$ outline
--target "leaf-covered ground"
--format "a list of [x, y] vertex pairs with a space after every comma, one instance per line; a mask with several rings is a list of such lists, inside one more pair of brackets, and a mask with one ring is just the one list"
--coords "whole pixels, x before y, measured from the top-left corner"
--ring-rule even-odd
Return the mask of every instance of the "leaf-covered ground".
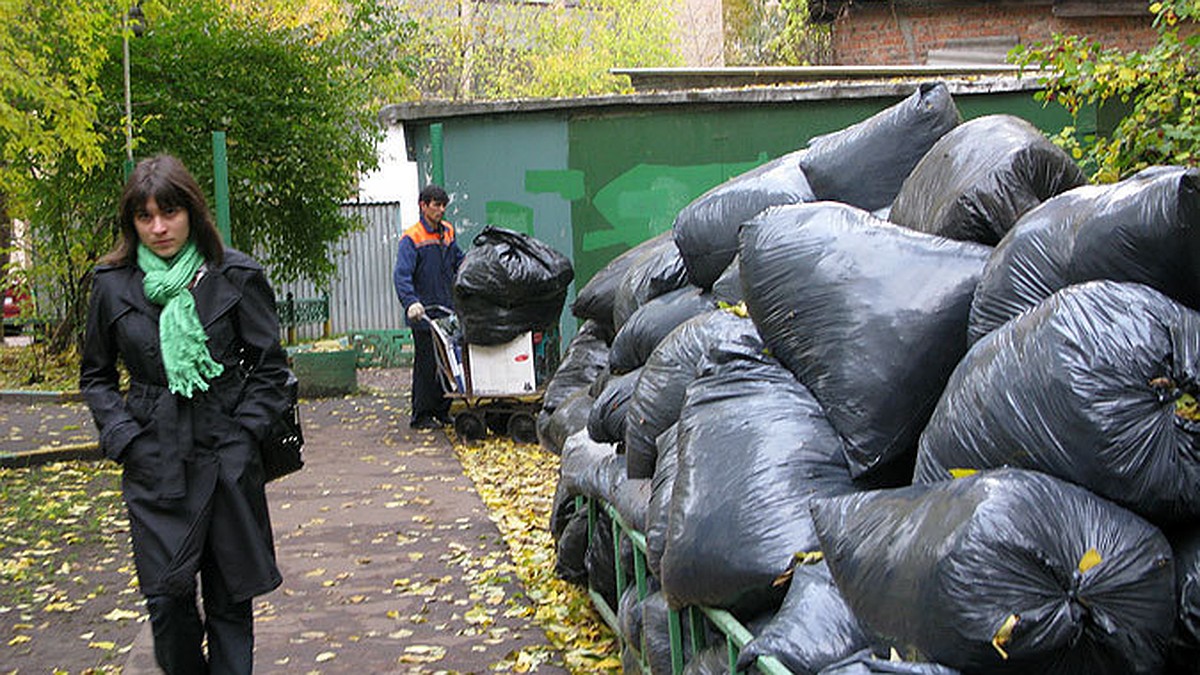
[[118, 672], [143, 620], [141, 597], [137, 590], [119, 486], [119, 473], [114, 466], [97, 462], [66, 462], [25, 469], [0, 469], [0, 673], [78, 672], [83, 673]]
[[482, 442], [471, 444], [456, 443], [455, 449], [465, 469], [488, 508], [492, 518], [504, 535], [517, 570], [530, 598], [538, 604], [537, 619], [553, 643], [562, 650], [568, 666], [574, 672], [620, 672], [619, 646], [612, 633], [595, 612], [585, 591], [554, 576], [555, 544], [548, 529], [554, 493], [558, 477], [558, 459], [535, 445], [517, 444], [508, 439], [490, 436]]
[[[28, 469], [0, 469], [0, 673], [118, 673], [146, 619], [134, 577], [117, 467], [102, 462], [66, 462]], [[376, 589], [390, 597], [426, 598], [431, 609], [449, 600], [448, 589], [466, 584], [469, 594], [453, 596], [461, 635], [500, 642], [501, 613], [521, 612], [544, 632], [553, 650], [535, 644], [508, 653], [489, 670], [526, 673], [557, 662], [575, 673], [618, 672], [617, 645], [610, 631], [595, 612], [585, 591], [554, 577], [555, 547], [548, 530], [559, 459], [535, 445], [516, 444], [506, 438], [490, 437], [481, 443], [454, 443], [454, 454], [487, 508], [487, 515], [503, 536], [507, 556], [460, 546], [440, 557], [455, 579], [394, 574], [388, 589]], [[393, 460], [363, 454], [356, 459], [385, 471], [381, 494], [365, 494], [328, 508], [328, 514], [351, 514], [375, 500], [394, 512], [421, 500], [421, 485], [406, 487], [394, 481], [412, 472], [421, 457], [446, 451], [439, 434], [427, 434], [407, 451], [406, 396], [392, 389], [389, 396], [351, 397], [329, 404], [329, 423], [310, 416], [314, 436], [332, 430], [339, 446], [350, 429], [381, 429], [383, 441], [375, 452], [388, 453], [391, 445], [401, 443]], [[352, 578], [364, 579], [363, 571], [382, 562], [358, 557], [341, 579], [332, 566], [308, 581], [319, 587], [303, 599], [317, 610], [329, 599], [321, 591], [338, 594], [338, 601], [366, 609], [374, 600], [364, 591], [350, 592]], [[398, 659], [407, 672], [436, 672], [447, 655], [431, 642], [413, 642]], [[350, 645], [314, 651], [310, 672], [342, 672]], [[406, 541], [428, 529], [433, 536], [444, 537], [444, 530], [416, 523], [392, 537], [413, 561], [420, 544]], [[269, 611], [276, 606], [283, 612], [296, 599], [274, 593], [255, 605], [260, 622], [285, 620]], [[424, 615], [399, 613], [390, 619], [420, 633]], [[332, 636], [298, 635], [290, 642], [298, 655], [310, 643], [328, 642]], [[276, 537], [309, 539], [306, 527], [289, 532], [277, 531]], [[514, 603], [511, 577], [518, 577], [525, 593]], [[297, 508], [280, 499], [272, 502], [273, 509]], [[264, 664], [267, 673], [278, 657]], [[428, 476], [439, 484], [447, 477]], [[318, 422], [332, 426], [319, 431]]]

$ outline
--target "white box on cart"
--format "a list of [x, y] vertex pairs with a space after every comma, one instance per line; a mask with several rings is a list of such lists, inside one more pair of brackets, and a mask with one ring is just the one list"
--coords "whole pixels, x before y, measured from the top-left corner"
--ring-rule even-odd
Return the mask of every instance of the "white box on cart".
[[469, 384], [472, 395], [518, 395], [534, 393], [536, 386], [535, 365], [532, 332], [525, 332], [510, 342], [498, 345], [467, 344]]

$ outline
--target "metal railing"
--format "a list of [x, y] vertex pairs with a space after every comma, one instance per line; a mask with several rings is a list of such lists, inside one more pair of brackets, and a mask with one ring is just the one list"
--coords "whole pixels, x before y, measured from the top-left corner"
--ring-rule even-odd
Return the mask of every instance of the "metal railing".
[[[725, 638], [729, 672], [737, 672], [736, 664], [742, 648], [753, 639], [753, 635], [730, 613], [719, 608], [690, 606], [679, 610], [668, 610], [668, 632], [670, 643], [672, 674], [679, 675], [684, 671], [685, 657], [683, 627], [685, 614], [689, 628], [687, 636], [693, 655], [706, 646], [705, 622]], [[621, 548], [622, 537], [631, 541], [633, 551], [633, 581], [636, 585], [639, 601], [644, 601], [648, 594], [646, 551], [646, 542], [644, 534], [631, 527], [611, 504], [579, 494], [575, 499], [576, 512], [586, 508], [589, 546], [599, 521], [601, 511], [611, 519], [614, 551], [614, 571], [616, 583], [616, 597], [620, 599], [631, 582], [622, 561]], [[616, 612], [599, 592], [589, 587], [588, 593], [597, 611], [618, 637], [623, 645], [634, 652], [643, 672], [650, 673], [641, 645], [630, 644], [621, 632]], [[758, 656], [754, 664], [758, 671], [766, 675], [793, 675], [791, 671], [773, 656]]]

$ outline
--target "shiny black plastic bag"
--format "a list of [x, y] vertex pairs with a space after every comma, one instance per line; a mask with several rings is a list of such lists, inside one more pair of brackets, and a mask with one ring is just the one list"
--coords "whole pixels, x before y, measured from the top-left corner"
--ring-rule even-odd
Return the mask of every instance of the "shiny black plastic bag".
[[574, 271], [569, 258], [540, 241], [522, 233], [488, 225], [475, 237], [460, 266], [453, 287], [455, 308], [461, 322], [465, 339], [471, 344], [494, 345], [507, 343], [524, 332], [543, 329], [558, 323], [569, 287], [574, 277]]
[[1200, 395], [1200, 315], [1142, 284], [1099, 281], [1067, 287], [977, 342], [954, 372], [920, 440], [915, 482], [931, 482], [950, 478], [953, 470], [1012, 466], [1038, 470], [1081, 485], [1158, 523], [1200, 518], [1200, 430], [1192, 392]]
[[983, 273], [972, 306], [968, 338], [973, 342], [1065, 286], [1100, 279], [1143, 283], [1192, 308], [1200, 308], [1200, 273], [1195, 253], [1200, 250], [1200, 169], [1180, 167], [1152, 167], [1116, 184], [1079, 187], [1051, 198], [1023, 215], [996, 248]]
[[714, 283], [712, 289], [712, 296], [715, 301], [729, 305], [736, 305], [743, 301], [743, 295], [740, 277], [740, 267], [739, 258], [735, 257]]
[[717, 346], [726, 351], [741, 349], [749, 353], [765, 353], [765, 346], [751, 321], [727, 310], [713, 310], [684, 321], [664, 338], [646, 360], [631, 396], [625, 422], [625, 450], [628, 457], [628, 468], [631, 479], [654, 476], [659, 435], [678, 420], [687, 386], [707, 367], [709, 352]]
[[773, 656], [795, 675], [810, 675], [869, 646], [869, 639], [838, 590], [824, 561], [814, 564], [796, 566], [789, 582], [787, 594], [778, 612], [740, 652], [738, 660], [739, 670], [748, 670], [759, 656]]
[[[562, 455], [559, 466], [559, 479], [556, 499], [570, 498], [580, 495], [613, 503], [618, 484], [626, 480], [624, 475], [623, 458], [617, 454], [614, 444], [594, 441], [584, 432], [577, 432], [564, 443]], [[620, 472], [612, 463], [621, 459]]]
[[768, 347], [820, 401], [833, 426], [844, 439], [852, 473], [878, 486], [908, 484], [919, 436], [951, 372], [966, 350], [966, 330], [972, 294], [990, 248], [916, 232], [881, 221], [862, 210], [831, 202], [774, 208], [743, 226], [741, 233], [741, 273], [748, 311]]
[[737, 231], [741, 223], [771, 206], [811, 201], [815, 198], [799, 165], [801, 150], [777, 158], [719, 184], [695, 199], [678, 213], [673, 224], [673, 234], [691, 283], [709, 290], [737, 253]]
[[623, 443], [625, 432], [626, 415], [629, 403], [640, 369], [636, 369], [627, 373], [613, 376], [609, 379], [600, 395], [596, 397], [588, 417], [587, 430], [593, 440], [605, 443]]
[[889, 205], [896, 197], [904, 181], [921, 159], [940, 138], [959, 124], [961, 117], [946, 85], [939, 83], [921, 83], [910, 96], [863, 121], [838, 131], [813, 138], [800, 158], [800, 164], [817, 200], [838, 201], [870, 211]]
[[806, 505], [814, 498], [854, 491], [840, 441], [814, 397], [781, 365], [769, 356], [731, 353], [727, 360], [715, 360], [710, 370], [689, 385], [678, 425], [678, 466], [672, 494], [660, 581], [671, 606], [704, 605], [726, 608], [742, 619], [779, 606], [785, 591], [772, 583], [788, 569], [794, 552], [817, 550], [817, 543]]
[[574, 512], [567, 518], [556, 542], [556, 555], [554, 572], [557, 577], [575, 585], [583, 586], [587, 584], [588, 573], [585, 561], [589, 544], [587, 518], [586, 511]]
[[940, 664], [908, 661], [892, 661], [889, 657], [877, 655], [870, 649], [864, 649], [819, 671], [818, 675], [959, 675], [959, 671]]
[[572, 314], [577, 317], [596, 321], [608, 327], [610, 332], [615, 332], [613, 324], [613, 313], [617, 292], [626, 273], [637, 260], [651, 250], [673, 245], [672, 233], [668, 231], [651, 238], [627, 250], [614, 258], [592, 276], [578, 292], [571, 306]]
[[582, 388], [569, 395], [551, 414], [544, 410], [540, 411], [537, 420], [537, 433], [540, 447], [555, 455], [561, 455], [564, 444], [569, 437], [578, 431], [585, 430], [594, 400], [587, 388]]
[[1013, 115], [988, 115], [965, 122], [944, 135], [928, 152], [905, 181], [893, 203], [889, 215], [890, 221], [912, 229], [955, 239], [995, 245], [1024, 213], [1051, 197], [1086, 183], [1086, 177], [1072, 158], [1029, 122]]
[[1195, 675], [1200, 672], [1200, 525], [1194, 523], [1166, 532], [1175, 556], [1177, 600], [1177, 616], [1175, 633], [1172, 639], [1169, 672], [1173, 675]]
[[646, 526], [643, 532], [646, 542], [646, 560], [648, 569], [655, 578], [661, 578], [661, 560], [666, 545], [671, 501], [678, 469], [678, 448], [677, 425], [672, 425], [660, 435], [657, 442], [659, 459], [651, 480], [651, 494], [647, 509]]
[[542, 401], [542, 410], [551, 413], [569, 396], [579, 389], [588, 387], [608, 366], [610, 348], [605, 338], [606, 330], [598, 321], [587, 320], [568, 344], [553, 377], [546, 385]]
[[710, 295], [693, 286], [688, 286], [656, 297], [638, 308], [628, 319], [614, 337], [609, 355], [609, 368], [612, 373], [621, 374], [641, 367], [663, 338], [684, 321], [715, 308], [715, 304]]
[[839, 589], [864, 629], [882, 644], [914, 659], [935, 662], [970, 673], [1088, 675], [1160, 674], [1174, 619], [1174, 570], [1170, 546], [1160, 530], [1136, 515], [1075, 485], [1038, 472], [1003, 468], [950, 481], [815, 500], [811, 510], [823, 553]]
[[612, 322], [615, 332], [619, 330], [637, 308], [656, 297], [687, 286], [689, 282], [684, 264], [672, 237], [656, 237], [654, 246], [646, 248], [635, 258], [622, 277], [614, 297]]

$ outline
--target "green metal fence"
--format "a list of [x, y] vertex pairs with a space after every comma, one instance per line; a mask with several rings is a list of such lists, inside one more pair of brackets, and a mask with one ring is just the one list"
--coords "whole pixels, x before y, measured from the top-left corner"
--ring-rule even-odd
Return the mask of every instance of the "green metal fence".
[[[672, 674], [677, 675], [683, 672], [685, 664], [685, 637], [694, 655], [706, 646], [705, 624], [724, 637], [730, 673], [737, 672], [736, 664], [742, 648], [753, 639], [753, 635], [729, 612], [718, 608], [693, 606], [678, 610], [671, 610], [668, 615]], [[627, 523], [614, 506], [606, 502], [580, 495], [575, 497], [577, 513], [587, 509], [588, 541], [591, 543], [602, 512], [610, 518], [612, 525], [616, 597], [621, 598], [631, 582], [636, 585], [639, 602], [646, 599], [648, 592], [645, 536]], [[626, 636], [622, 635], [616, 611], [599, 592], [589, 587], [588, 593], [598, 613], [619, 637], [623, 646], [633, 651], [644, 674], [650, 671], [644, 656], [643, 645], [629, 643]], [[768, 675], [792, 675], [791, 671], [773, 656], [758, 656], [754, 665], [758, 672]], [[622, 563], [621, 544], [623, 539], [629, 539], [633, 548], [633, 570], [626, 570]], [[684, 637], [683, 628], [685, 614], [690, 631]]]

